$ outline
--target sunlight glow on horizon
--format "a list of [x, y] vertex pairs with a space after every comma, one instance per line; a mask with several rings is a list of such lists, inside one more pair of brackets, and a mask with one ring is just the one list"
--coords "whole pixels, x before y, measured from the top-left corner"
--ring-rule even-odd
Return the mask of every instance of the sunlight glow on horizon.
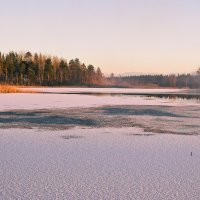
[[0, 45], [0, 51], [4, 53], [11, 51], [24, 51], [39, 52], [66, 58], [69, 60], [77, 57], [83, 62], [87, 64], [92, 64], [96, 67], [100, 67], [104, 73], [108, 74], [112, 72], [118, 74], [130, 72], [166, 74], [171, 73], [191, 73], [195, 71], [200, 64], [200, 15], [199, 11], [200, 7], [200, 2], [196, 0], [187, 1], [187, 0], [180, 1], [166, 0], [102, 0], [101, 2], [89, 0], [82, 1], [78, 0], [54, 0], [50, 1], [44, 0], [27, 1], [23, 0], [4, 0], [1, 4], [0, 23], [1, 21]]

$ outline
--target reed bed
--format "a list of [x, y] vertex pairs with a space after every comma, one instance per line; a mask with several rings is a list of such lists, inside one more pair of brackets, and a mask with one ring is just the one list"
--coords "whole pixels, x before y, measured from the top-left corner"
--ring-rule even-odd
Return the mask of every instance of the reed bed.
[[19, 93], [20, 91], [17, 87], [8, 85], [0, 85], [0, 93]]
[[20, 89], [21, 88], [17, 86], [7, 85], [0, 85], [0, 93], [36, 93], [30, 90], [25, 90], [27, 91]]

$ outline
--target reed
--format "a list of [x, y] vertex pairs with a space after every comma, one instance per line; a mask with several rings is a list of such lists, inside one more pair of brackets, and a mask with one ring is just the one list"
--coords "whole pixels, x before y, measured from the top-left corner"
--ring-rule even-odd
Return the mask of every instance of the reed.
[[7, 85], [0, 85], [0, 93], [20, 93], [21, 92], [20, 89], [15, 86]]

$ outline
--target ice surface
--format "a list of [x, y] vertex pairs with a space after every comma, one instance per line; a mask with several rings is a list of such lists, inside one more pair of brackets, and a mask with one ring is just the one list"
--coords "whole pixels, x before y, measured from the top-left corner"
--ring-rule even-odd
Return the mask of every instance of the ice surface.
[[0, 128], [35, 128], [57, 130], [64, 130], [76, 127], [89, 128], [110, 127], [114, 128], [129, 127], [141, 127], [146, 131], [150, 131], [156, 133], [163, 133], [180, 134], [195, 135], [199, 134], [200, 128], [200, 111], [199, 106], [164, 106], [152, 105], [148, 106], [142, 105], [119, 105], [114, 106], [102, 106], [100, 107], [62, 108], [31, 110], [26, 109], [18, 110], [0, 111]]
[[[200, 114], [199, 101], [195, 101], [175, 99], [160, 99], [151, 97], [133, 96], [97, 96], [76, 94], [56, 94], [57, 90], [54, 94], [0, 94], [0, 200], [11, 199], [42, 199], [65, 199], [69, 200], [96, 199], [116, 200], [127, 199], [141, 200], [145, 199], [154, 200], [195, 200], [200, 198], [200, 175], [199, 171], [200, 161], [200, 155], [199, 119]], [[173, 133], [186, 135], [164, 134], [158, 133]], [[97, 88], [88, 90], [96, 92]], [[21, 127], [16, 130], [11, 127]], [[115, 91], [115, 89], [105, 89], [110, 90]]]
[[127, 199], [141, 200], [145, 199], [154, 200], [194, 200], [199, 199], [200, 193], [200, 175], [199, 171], [200, 161], [200, 138], [196, 136], [163, 135], [159, 134], [151, 135], [143, 133], [141, 129], [132, 128], [114, 129], [102, 128], [104, 129], [74, 129], [56, 132], [21, 129], [15, 129], [1, 130], [0, 135], [0, 199], [4, 200], [7, 199], [66, 199], [70, 200], [83, 199], [104, 199], [108, 200]]
[[0, 111], [6, 110], [21, 109], [35, 109], [58, 108], [82, 107], [90, 107], [108, 105], [153, 105], [174, 106], [182, 106], [195, 105], [199, 105], [199, 102], [179, 100], [169, 99], [162, 99], [150, 97], [130, 96], [96, 96], [76, 94], [37, 94], [31, 93], [33, 94], [0, 94]]
[[170, 93], [183, 92], [186, 90], [184, 89], [147, 89], [125, 88], [87, 88], [66, 87], [61, 87], [55, 88], [57, 87], [53, 87], [47, 88], [49, 87], [43, 87], [45, 88], [39, 87], [41, 88], [20, 88], [26, 91], [27, 90], [42, 92], [59, 93], [74, 93], [72, 92], [80, 93], [84, 92], [99, 93], [150, 93]]

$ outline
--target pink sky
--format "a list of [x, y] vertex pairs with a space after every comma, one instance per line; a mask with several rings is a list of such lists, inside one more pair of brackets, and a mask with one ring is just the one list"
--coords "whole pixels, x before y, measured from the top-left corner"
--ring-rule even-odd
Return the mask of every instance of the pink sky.
[[70, 59], [78, 57], [82, 61], [100, 68], [106, 73], [123, 73], [130, 72], [153, 73], [172, 73], [193, 72], [200, 64], [200, 2], [196, 0], [185, 1], [169, 0], [107, 0], [97, 1], [87, 0], [83, 1], [73, 0], [41, 1], [37, 0], [33, 1], [17, 0], [16, 1], [8, 0], [1, 3], [0, 24], [1, 22], [0, 42], [1, 46], [0, 51], [7, 52], [12, 50], [17, 51], [25, 51], [40, 52], [48, 54], [56, 55]]

